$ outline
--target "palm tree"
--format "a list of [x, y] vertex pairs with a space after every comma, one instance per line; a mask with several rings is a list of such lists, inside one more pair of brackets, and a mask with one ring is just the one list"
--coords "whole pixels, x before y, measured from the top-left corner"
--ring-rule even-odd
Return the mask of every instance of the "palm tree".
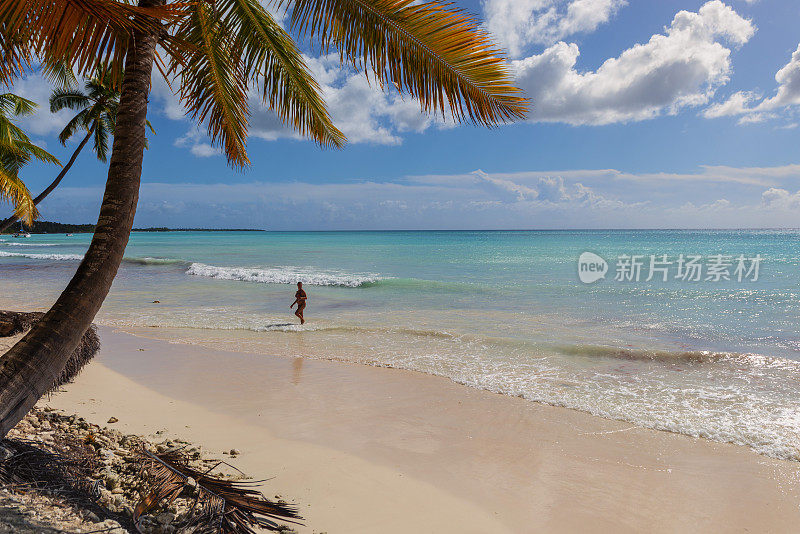
[[[103, 76], [104, 72], [98, 69], [97, 74], [85, 83], [87, 94], [75, 89], [61, 88], [55, 90], [50, 99], [50, 109], [53, 113], [65, 108], [81, 111], [65, 126], [59, 136], [59, 140], [64, 146], [79, 128], [84, 129], [86, 133], [71, 157], [50, 185], [32, 201], [35, 207], [54, 190], [75, 162], [79, 153], [94, 135], [94, 148], [99, 160], [106, 162], [108, 147], [108, 136], [113, 130], [113, 123], [119, 93], [107, 83], [107, 76]], [[0, 232], [4, 231], [19, 219], [15, 214], [0, 222]]]
[[[60, 183], [70, 169], [89, 140], [93, 138], [93, 149], [99, 161], [105, 163], [107, 160], [109, 136], [113, 135], [116, 119], [116, 114], [119, 103], [119, 92], [112, 83], [109, 69], [98, 68], [92, 77], [85, 81], [85, 92], [74, 88], [74, 82], [69, 81], [63, 86], [54, 90], [50, 98], [50, 111], [54, 113], [66, 108], [79, 111], [77, 115], [70, 120], [59, 135], [59, 140], [65, 147], [67, 142], [79, 129], [86, 133], [66, 164], [48, 187], [32, 200], [37, 207]], [[0, 223], [0, 233], [9, 227], [19, 218], [15, 214]], [[149, 120], [147, 125], [152, 130]]]
[[[31, 408], [58, 375], [106, 297], [122, 259], [135, 215], [142, 167], [148, 99], [153, 65], [160, 47], [157, 64], [178, 91], [190, 117], [206, 124], [212, 143], [223, 148], [230, 164], [236, 168], [247, 167], [248, 90], [257, 88], [264, 102], [287, 124], [323, 146], [342, 147], [346, 138], [332, 123], [328, 110], [294, 40], [257, 0], [200, 0], [168, 4], [165, 0], [138, 0], [137, 5], [121, 0], [0, 0], [0, 81], [31, 71], [35, 57], [49, 65], [63, 61], [82, 76], [99, 64], [116, 65], [111, 78], [120, 81], [120, 100], [105, 192], [94, 237], [76, 273], [51, 309], [0, 361], [0, 437], [4, 436]], [[524, 117], [528, 102], [512, 84], [506, 62], [473, 18], [436, 0], [418, 5], [412, 0], [274, 0], [275, 5], [291, 10], [290, 28], [324, 53], [337, 46], [343, 63], [365, 70], [381, 85], [389, 84], [419, 100], [423, 111], [445, 114], [487, 126]]]
[[[13, 118], [32, 114], [38, 106], [33, 102], [12, 93], [0, 94], [0, 200], [10, 201], [14, 207], [14, 221], [21, 218], [30, 224], [37, 215], [35, 203], [27, 187], [19, 177], [19, 171], [33, 159], [49, 163], [61, 164], [56, 158], [42, 148], [34, 144], [21, 128], [14, 123]], [[6, 227], [0, 227], [1, 232]]]

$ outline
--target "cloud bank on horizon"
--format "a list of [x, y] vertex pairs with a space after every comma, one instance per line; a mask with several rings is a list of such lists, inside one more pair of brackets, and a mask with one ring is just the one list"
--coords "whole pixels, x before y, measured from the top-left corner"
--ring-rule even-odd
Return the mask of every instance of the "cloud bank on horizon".
[[[463, 174], [408, 176], [396, 181], [367, 180], [347, 183], [269, 182], [197, 184], [187, 183], [143, 183], [136, 224], [140, 226], [205, 227], [248, 227], [278, 230], [443, 229], [622, 228], [769, 228], [800, 225], [800, 163], [778, 167], [750, 168], [707, 166], [693, 173], [628, 173], [613, 169], [573, 170], [546, 172], [489, 173], [481, 170]], [[76, 188], [66, 187], [57, 198], [46, 200], [43, 208], [58, 220], [80, 223], [98, 212], [102, 193], [101, 187]]]
[[[519, 172], [464, 172], [458, 161], [458, 141], [449, 146], [453, 173], [412, 177], [400, 171], [390, 179], [325, 180], [325, 168], [305, 169], [300, 177], [268, 182], [253, 177], [233, 177], [233, 184], [193, 183], [191, 174], [181, 177], [146, 176], [137, 223], [148, 225], [204, 226], [197, 214], [204, 213], [224, 226], [239, 226], [245, 220], [262, 227], [289, 229], [285, 214], [299, 209], [311, 215], [297, 229], [351, 228], [458, 227], [493, 228], [580, 227], [800, 226], [800, 167], [784, 156], [772, 165], [707, 165], [718, 161], [711, 151], [707, 160], [683, 161], [676, 168], [701, 170], [692, 172], [654, 172], [630, 162], [621, 144], [618, 169], [570, 169], [569, 149], [564, 149], [563, 165], [547, 171], [528, 171], [540, 167], [534, 159]], [[746, 74], [753, 65], [739, 66], [759, 31], [755, 8], [768, 9], [758, 0], [710, 0], [665, 14], [663, 5], [647, 20], [648, 9], [625, 0], [478, 0], [485, 26], [508, 52], [510, 69], [534, 105], [526, 123], [498, 129], [498, 136], [535, 136], [547, 125], [568, 125], [577, 140], [587, 130], [639, 124], [660, 128], [664, 121], [677, 117], [688, 122], [685, 131], [712, 123], [728, 132], [767, 125], [775, 132], [795, 130], [800, 106], [800, 43], [781, 58], [772, 57], [774, 85], [763, 89], [763, 83]], [[404, 141], [415, 136], [433, 139], [441, 132], [468, 137], [470, 130], [445, 118], [422, 115], [415, 100], [372, 86], [363, 74], [341, 66], [337, 55], [307, 55], [307, 63], [320, 83], [335, 121], [353, 146], [364, 145], [380, 150], [414, 151]], [[218, 149], [211, 146], [203, 128], [189, 123], [182, 106], [162, 78], [155, 77], [151, 115], [169, 130], [184, 129], [168, 141], [190, 168], [210, 158], [223, 159]], [[94, 218], [100, 200], [97, 186], [86, 182], [66, 189], [45, 204], [47, 218]], [[282, 143], [305, 143], [310, 151], [315, 147], [282, 124], [253, 94], [251, 100], [251, 147]], [[56, 114], [42, 112], [23, 120], [23, 126], [49, 143], [70, 117], [66, 110]], [[31, 76], [15, 85], [14, 91], [44, 104], [51, 89], [40, 76]], [[642, 26], [657, 29], [643, 35], [626, 15], [636, 8]], [[489, 154], [482, 169], [499, 168]], [[657, 223], [649, 224], [641, 213], [649, 212]]]

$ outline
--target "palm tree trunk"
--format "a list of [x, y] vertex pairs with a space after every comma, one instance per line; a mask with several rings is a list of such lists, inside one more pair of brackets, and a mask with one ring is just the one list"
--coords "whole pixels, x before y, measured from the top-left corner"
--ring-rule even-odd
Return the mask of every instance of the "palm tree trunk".
[[[91, 137], [94, 130], [93, 126], [88, 132], [72, 155], [69, 161], [62, 169], [52, 183], [41, 193], [34, 199], [34, 205], [38, 205], [45, 198], [57, 187], [76, 160], [77, 157]], [[18, 219], [14, 214], [0, 223], [0, 234], [17, 221]]]
[[[137, 204], [145, 142], [145, 123], [153, 62], [158, 35], [137, 33], [133, 35], [127, 55], [111, 158], [105, 192], [95, 233], [85, 256], [71, 281], [53, 306], [31, 330], [0, 359], [0, 437], [4, 437], [28, 412], [58, 376], [103, 303], [122, 260], [132, 226]], [[163, 5], [166, 0], [139, 0], [142, 6]]]

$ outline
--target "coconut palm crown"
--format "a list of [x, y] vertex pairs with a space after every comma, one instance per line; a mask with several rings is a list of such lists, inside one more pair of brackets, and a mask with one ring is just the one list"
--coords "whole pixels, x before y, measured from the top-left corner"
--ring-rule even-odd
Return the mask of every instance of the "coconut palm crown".
[[48, 163], [60, 164], [58, 160], [44, 149], [34, 144], [21, 128], [14, 122], [13, 118], [33, 114], [38, 107], [36, 103], [12, 93], [2, 93], [0, 97], [0, 200], [10, 201], [14, 207], [15, 216], [30, 224], [38, 214], [30, 192], [19, 176], [19, 171], [33, 159]]
[[93, 149], [98, 159], [102, 162], [106, 162], [109, 148], [109, 139], [113, 134], [116, 121], [116, 114], [119, 104], [119, 89], [112, 82], [109, 69], [98, 68], [92, 77], [85, 80], [83, 91], [72, 86], [55, 89], [49, 99], [50, 111], [54, 113], [64, 109], [79, 111], [65, 126], [58, 136], [59, 140], [63, 145], [79, 131], [83, 131], [93, 139]]
[[213, 144], [222, 146], [231, 164], [238, 167], [249, 165], [246, 149], [249, 110], [247, 97], [253, 90], [288, 125], [324, 146], [343, 146], [345, 137], [333, 124], [319, 89], [294, 39], [271, 13], [289, 11], [289, 28], [324, 53], [336, 46], [344, 63], [367, 71], [378, 84], [389, 84], [419, 100], [422, 110], [450, 115], [457, 120], [469, 119], [484, 126], [522, 118], [528, 102], [512, 84], [505, 60], [471, 16], [438, 1], [419, 4], [411, 0], [272, 0], [269, 11], [257, 0], [201, 0], [167, 4], [162, 0], [142, 0], [137, 4], [121, 0], [0, 0], [0, 45], [5, 52], [0, 63], [0, 80], [8, 80], [33, 68], [36, 57], [48, 64], [66, 63], [83, 75], [100, 63], [122, 65], [134, 31], [157, 30], [163, 53], [158, 65], [181, 98], [191, 117], [205, 123]]
[[[79, 111], [65, 126], [58, 137], [62, 145], [66, 145], [67, 141], [80, 132], [84, 134], [68, 161], [49, 185], [33, 199], [34, 206], [38, 206], [62, 181], [89, 140], [93, 140], [93, 149], [98, 159], [104, 163], [108, 160], [109, 140], [114, 131], [120, 94], [118, 88], [114, 85], [108, 68], [97, 68], [92, 77], [85, 80], [84, 90], [77, 89], [77, 82], [72, 73], [61, 65], [57, 69], [47, 69], [44, 74], [58, 85], [49, 99], [51, 113], [55, 113], [63, 109], [69, 109]], [[10, 228], [20, 217], [16, 213], [0, 222], [0, 232]], [[148, 120], [148, 126], [153, 129]]]

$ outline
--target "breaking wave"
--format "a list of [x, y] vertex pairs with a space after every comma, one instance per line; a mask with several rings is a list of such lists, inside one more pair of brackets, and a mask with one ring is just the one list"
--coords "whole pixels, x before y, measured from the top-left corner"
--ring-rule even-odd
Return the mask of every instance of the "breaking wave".
[[54, 243], [32, 243], [14, 242], [0, 241], [4, 246], [11, 246], [34, 247], [42, 247], [57, 246], [60, 244]]
[[266, 268], [222, 267], [198, 263], [192, 263], [187, 270], [187, 274], [197, 276], [227, 280], [262, 283], [283, 284], [293, 284], [299, 281], [309, 285], [322, 286], [361, 287], [383, 279], [379, 275], [371, 273], [349, 273], [341, 271], [325, 271], [305, 268], [286, 266]]
[[47, 254], [23, 253], [0, 251], [0, 257], [17, 257], [40, 260], [70, 261], [78, 261], [83, 259], [83, 255], [77, 254]]
[[[15, 257], [39, 260], [62, 261], [78, 261], [84, 259], [82, 254], [33, 253], [23, 252], [10, 252], [0, 250], [0, 257]], [[169, 258], [139, 257], [125, 257], [122, 262], [137, 265], [190, 265], [190, 263], [184, 260]], [[7, 245], [11, 243], [4, 243]]]

